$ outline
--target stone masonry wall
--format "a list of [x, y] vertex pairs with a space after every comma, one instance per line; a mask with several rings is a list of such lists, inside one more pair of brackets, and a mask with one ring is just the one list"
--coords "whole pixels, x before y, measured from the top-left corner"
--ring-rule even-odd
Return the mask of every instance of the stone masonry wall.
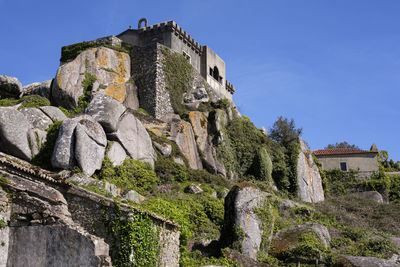
[[[107, 267], [112, 266], [109, 251], [113, 242], [118, 242], [118, 237], [107, 235], [103, 212], [110, 214], [115, 213], [115, 201], [86, 190], [72, 184], [57, 174], [46, 171], [11, 156], [0, 153], [0, 185], [4, 190], [0, 190], [0, 219], [7, 225], [0, 228], [0, 241], [5, 245], [0, 247], [0, 266], [90, 266]], [[179, 229], [177, 225], [156, 215], [148, 214], [154, 228], [159, 230], [159, 245], [160, 249], [159, 266], [179, 266]], [[129, 218], [132, 212], [141, 212], [137, 209], [121, 203], [120, 207], [122, 214], [121, 218]]]

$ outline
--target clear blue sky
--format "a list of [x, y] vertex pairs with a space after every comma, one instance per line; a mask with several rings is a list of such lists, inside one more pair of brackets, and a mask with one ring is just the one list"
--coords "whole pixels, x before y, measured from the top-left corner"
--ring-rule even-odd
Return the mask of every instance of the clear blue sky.
[[173, 19], [200, 43], [208, 45], [225, 60], [227, 68], [227, 79], [237, 87], [234, 99], [242, 114], [249, 116], [258, 127], [264, 126], [268, 129], [280, 115], [293, 118], [298, 126], [303, 128], [303, 137], [313, 149], [322, 148], [328, 144], [343, 141], [355, 144], [364, 149], [368, 149], [372, 143], [376, 143], [379, 149], [388, 150], [392, 159], [400, 160], [400, 109], [398, 104], [400, 96], [400, 1], [394, 0], [318, 0], [287, 0], [237, 1], [233, 0], [169, 1], [127, 1], [97, 0], [43, 1], [0, 0], [0, 73], [18, 77], [23, 85], [53, 78], [58, 66], [61, 46], [110, 35], [115, 35], [127, 29], [129, 25], [136, 27], [138, 19], [145, 17], [153, 24]]

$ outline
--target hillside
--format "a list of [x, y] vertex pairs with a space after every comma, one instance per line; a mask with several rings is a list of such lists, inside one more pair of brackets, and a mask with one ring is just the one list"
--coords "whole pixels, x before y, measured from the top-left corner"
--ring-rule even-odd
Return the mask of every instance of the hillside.
[[[179, 53], [157, 41], [144, 46], [129, 45], [122, 33], [120, 39], [113, 36], [63, 47], [59, 67], [53, 80], [23, 86], [16, 77], [0, 76], [0, 243], [0, 266], [86, 266], [293, 266], [297, 264], [333, 266], [400, 266], [400, 227], [398, 220], [400, 213], [399, 198], [400, 176], [386, 174], [383, 161], [379, 161], [379, 170], [367, 179], [360, 179], [356, 170], [325, 170], [291, 122], [282, 118], [271, 133], [256, 128], [250, 119], [240, 114], [232, 100], [234, 86], [227, 81], [220, 67], [207, 74], [196, 69], [194, 54]], [[200, 45], [174, 23], [152, 27], [157, 34], [169, 25], [181, 34], [193, 51], [201, 52]], [[211, 50], [203, 50], [215, 57]]]

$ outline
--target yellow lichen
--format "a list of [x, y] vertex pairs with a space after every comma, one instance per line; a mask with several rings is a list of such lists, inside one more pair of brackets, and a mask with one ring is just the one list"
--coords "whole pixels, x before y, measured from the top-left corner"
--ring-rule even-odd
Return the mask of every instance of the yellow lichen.
[[105, 94], [109, 96], [111, 96], [122, 103], [125, 100], [126, 96], [126, 85], [124, 84], [113, 83], [108, 87], [106, 89]]
[[99, 67], [108, 67], [108, 59], [107, 52], [105, 48], [100, 48], [96, 50], [97, 55], [96, 60], [96, 65]]
[[147, 129], [152, 132], [156, 135], [160, 137], [162, 136], [162, 132], [158, 129], [153, 129], [155, 128], [151, 129]]

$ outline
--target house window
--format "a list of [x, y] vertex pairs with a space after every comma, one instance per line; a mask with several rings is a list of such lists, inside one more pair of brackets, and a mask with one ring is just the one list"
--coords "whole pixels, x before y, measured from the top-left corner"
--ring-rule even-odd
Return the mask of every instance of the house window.
[[191, 62], [191, 58], [189, 54], [184, 51], [183, 50], [183, 55], [187, 60], [190, 64]]
[[347, 166], [346, 162], [340, 162], [340, 169], [343, 171], [347, 171]]

